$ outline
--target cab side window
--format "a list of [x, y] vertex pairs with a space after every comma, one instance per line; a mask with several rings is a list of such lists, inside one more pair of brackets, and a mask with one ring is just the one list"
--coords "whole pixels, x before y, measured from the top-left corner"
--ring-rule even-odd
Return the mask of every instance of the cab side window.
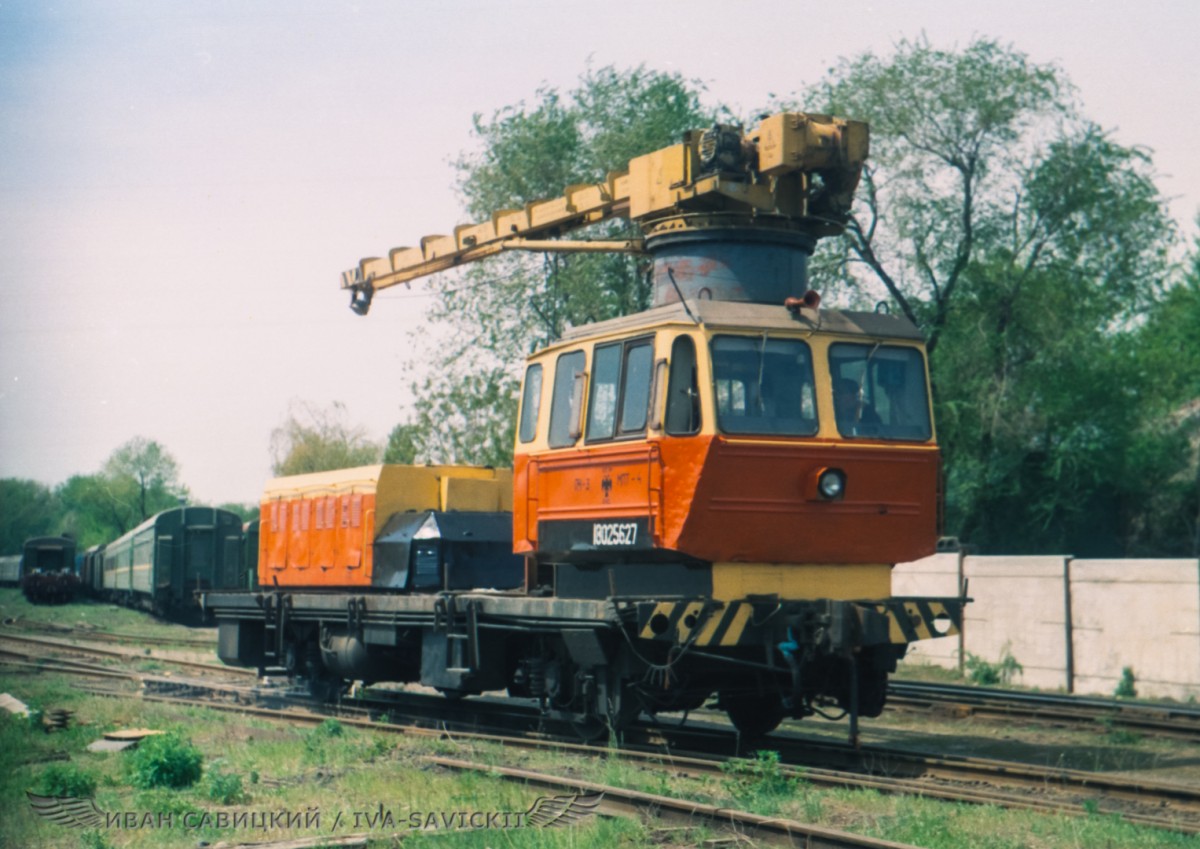
[[700, 401], [695, 346], [691, 337], [679, 336], [672, 345], [666, 405], [665, 430], [669, 435], [690, 435], [698, 432], [701, 424], [700, 411]]
[[615, 430], [615, 417], [620, 369], [621, 353], [621, 345], [597, 346], [594, 353], [591, 386], [591, 394], [588, 407], [588, 440], [613, 438]]
[[645, 432], [647, 423], [651, 378], [653, 369], [653, 346], [651, 337], [622, 342], [598, 345], [594, 351], [591, 393], [589, 400], [587, 437], [589, 442], [631, 436]]
[[541, 364], [533, 364], [528, 367], [525, 378], [524, 389], [522, 396], [519, 429], [519, 438], [522, 443], [528, 443], [534, 440], [536, 436], [539, 419], [542, 384], [543, 368]]
[[619, 430], [622, 435], [645, 432], [647, 422], [653, 364], [653, 348], [650, 339], [642, 343], [626, 344], [623, 373], [623, 386]]
[[577, 396], [575, 389], [585, 369], [585, 355], [583, 351], [573, 351], [559, 356], [556, 364], [550, 415], [549, 444], [551, 448], [569, 447], [575, 444], [578, 437], [571, 432], [577, 428], [580, 400]]

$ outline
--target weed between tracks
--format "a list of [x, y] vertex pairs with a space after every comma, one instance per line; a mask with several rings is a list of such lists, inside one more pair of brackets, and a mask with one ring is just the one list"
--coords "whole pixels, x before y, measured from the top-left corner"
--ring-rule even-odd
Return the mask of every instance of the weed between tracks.
[[[455, 829], [457, 814], [525, 812], [546, 792], [483, 774], [458, 774], [431, 767], [421, 759], [434, 753], [498, 766], [517, 767], [808, 822], [933, 849], [1093, 849], [1174, 849], [1198, 845], [1195, 838], [1130, 827], [1099, 811], [1084, 819], [1060, 818], [857, 791], [825, 791], [784, 773], [773, 751], [730, 764], [719, 777], [690, 778], [664, 764], [645, 766], [613, 758], [508, 750], [494, 745], [398, 736], [328, 722], [318, 727], [297, 727], [215, 711], [87, 695], [73, 681], [54, 674], [27, 675], [0, 671], [0, 687], [38, 709], [65, 708], [75, 711], [75, 722], [67, 730], [47, 734], [27, 721], [0, 712], [0, 847], [180, 848], [219, 843], [246, 843], [370, 832], [373, 847], [395, 846], [399, 834], [405, 846], [523, 847], [534, 846], [585, 849], [695, 846], [716, 835], [702, 829], [666, 828], [625, 818], [597, 819], [569, 829]], [[132, 754], [92, 754], [85, 748], [107, 730], [146, 726], [176, 733], [171, 752], [194, 748], [201, 760], [198, 780], [179, 788], [139, 787], [141, 768]], [[93, 794], [101, 810], [134, 815], [136, 826], [76, 830], [38, 819], [24, 797], [26, 789], [42, 795]], [[300, 819], [294, 827], [217, 827], [219, 814], [253, 824], [279, 813]], [[903, 733], [927, 743], [935, 732], [910, 726]], [[1120, 751], [1146, 751], [1146, 741]], [[130, 632], [128, 622], [112, 627]]]

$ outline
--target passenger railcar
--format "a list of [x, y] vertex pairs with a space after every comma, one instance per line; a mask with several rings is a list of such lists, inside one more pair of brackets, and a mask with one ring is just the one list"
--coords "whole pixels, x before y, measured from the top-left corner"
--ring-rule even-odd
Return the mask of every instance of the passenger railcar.
[[84, 592], [90, 595], [97, 596], [102, 592], [103, 569], [103, 556], [106, 544], [91, 546], [83, 555], [80, 573], [81, 586]]
[[46, 536], [27, 539], [23, 546], [22, 572], [27, 575], [35, 572], [52, 573], [74, 573], [76, 546], [75, 540], [67, 536]]
[[195, 593], [218, 588], [239, 588], [241, 572], [242, 520], [233, 512], [207, 507], [179, 507], [156, 514], [128, 533], [107, 545], [101, 556], [101, 589], [104, 596], [124, 604], [140, 607], [162, 615], [186, 616], [200, 612]]

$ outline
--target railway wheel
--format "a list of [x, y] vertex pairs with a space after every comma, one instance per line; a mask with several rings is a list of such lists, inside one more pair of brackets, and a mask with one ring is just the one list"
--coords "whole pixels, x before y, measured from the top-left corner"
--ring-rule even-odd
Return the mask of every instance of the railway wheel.
[[[861, 716], [871, 718], [878, 717], [883, 711], [886, 702], [888, 675], [896, 669], [896, 660], [890, 648], [886, 650], [878, 649], [864, 650], [848, 672], [857, 676], [858, 696], [858, 709]], [[851, 710], [850, 683], [847, 674], [844, 694], [839, 698], [839, 702], [844, 709]]]
[[334, 702], [348, 690], [348, 682], [331, 672], [322, 662], [319, 649], [315, 644], [309, 644], [305, 650], [305, 669], [308, 689], [312, 698], [324, 702]]
[[643, 702], [639, 693], [634, 686], [627, 683], [617, 681], [611, 686], [606, 713], [606, 722], [611, 729], [615, 731], [622, 730], [636, 721], [643, 711]]
[[[569, 721], [576, 732], [586, 743], [608, 734], [619, 734], [637, 719], [643, 709], [643, 702], [636, 688], [621, 679], [617, 671], [610, 666], [595, 670], [594, 674], [603, 679], [602, 689], [593, 678], [578, 680], [576, 691], [581, 697], [576, 705], [585, 707], [586, 714], [576, 716]], [[587, 684], [579, 686], [583, 681], [587, 679]]]
[[341, 678], [328, 673], [311, 675], [308, 679], [308, 690], [313, 699], [323, 702], [335, 702], [348, 691], [348, 682]]
[[782, 702], [777, 698], [755, 694], [750, 695], [722, 693], [719, 704], [725, 711], [731, 722], [744, 738], [758, 738], [775, 730], [781, 722], [784, 716]]

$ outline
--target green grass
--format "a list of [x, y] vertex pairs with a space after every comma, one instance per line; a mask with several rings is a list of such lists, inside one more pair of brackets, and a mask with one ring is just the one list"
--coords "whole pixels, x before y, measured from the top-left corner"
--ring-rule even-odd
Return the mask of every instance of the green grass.
[[[459, 775], [429, 768], [418, 759], [428, 745], [398, 744], [371, 760], [354, 756], [379, 749], [370, 732], [349, 731], [346, 736], [355, 746], [317, 769], [286, 753], [303, 747], [303, 729], [289, 729], [291, 747], [250, 743], [230, 756], [217, 774], [245, 776], [242, 766], [253, 763], [263, 776], [257, 784], [241, 783], [245, 795], [229, 805], [213, 801], [204, 783], [184, 790], [132, 791], [110, 764], [99, 763], [98, 803], [106, 810], [152, 811], [182, 820], [183, 816], [256, 811], [321, 812], [321, 832], [334, 831], [333, 816], [343, 815], [336, 832], [407, 833], [411, 816], [422, 822], [430, 812], [525, 811], [542, 792], [480, 774]], [[753, 807], [762, 813], [809, 821], [926, 847], [966, 847], [970, 849], [1026, 849], [1059, 846], [1145, 847], [1155, 849], [1195, 845], [1176, 836], [1134, 829], [1101, 814], [1082, 820], [1068, 820], [850, 791], [819, 791], [796, 784], [794, 794], [780, 793], [774, 784], [751, 771], [747, 785], [732, 793], [719, 786], [665, 779], [662, 770], [643, 770], [621, 762], [579, 762], [566, 769], [581, 776], [671, 795], [686, 795], [733, 807]], [[452, 846], [645, 847], [660, 845], [650, 829], [628, 819], [595, 822], [571, 831], [467, 832], [443, 830], [407, 836], [406, 845]], [[196, 841], [239, 840], [313, 836], [313, 829], [236, 830], [207, 827], [150, 831], [107, 831], [94, 835], [113, 847], [180, 847], [196, 845]], [[27, 810], [11, 807], [18, 815], [6, 820], [4, 846], [65, 846], [63, 828], [33, 821]], [[6, 779], [2, 791], [7, 801], [21, 788]], [[25, 764], [16, 771], [32, 778], [38, 769]], [[691, 832], [676, 845], [690, 845], [699, 838]], [[470, 750], [457, 754], [477, 758], [490, 753]], [[7, 739], [9, 722], [0, 735]]]
[[[784, 772], [769, 752], [730, 766], [722, 776], [700, 779], [616, 758], [585, 758], [559, 753], [529, 753], [491, 745], [421, 737], [408, 738], [331, 721], [316, 727], [287, 726], [238, 714], [88, 695], [73, 681], [54, 674], [8, 674], [0, 670], [0, 692], [10, 692], [36, 709], [66, 708], [76, 712], [69, 730], [48, 734], [26, 721], [0, 713], [0, 847], [89, 847], [93, 849], [190, 849], [202, 841], [256, 842], [367, 831], [379, 836], [376, 846], [390, 846], [389, 833], [403, 833], [405, 846], [629, 848], [692, 846], [716, 834], [697, 828], [675, 831], [627, 818], [599, 819], [574, 829], [410, 832], [410, 817], [436, 812], [526, 811], [544, 791], [484, 774], [460, 774], [430, 766], [423, 758], [434, 753], [500, 766], [522, 766], [543, 772], [794, 819], [933, 849], [1040, 849], [1098, 847], [1109, 849], [1174, 849], [1198, 844], [1194, 838], [1129, 826], [1098, 810], [1084, 818], [1055, 817], [857, 791], [823, 790]], [[131, 785], [132, 754], [92, 754], [85, 748], [106, 730], [147, 726], [185, 736], [202, 756], [202, 775], [196, 783], [179, 789], [138, 789]], [[211, 815], [204, 828], [78, 831], [39, 820], [28, 806], [24, 791], [86, 789], [94, 781], [96, 803], [104, 810], [171, 814], [177, 823], [187, 816]], [[217, 828], [216, 816], [283, 811], [303, 817], [320, 814], [320, 832], [305, 827], [260, 829]], [[1095, 768], [1120, 768], [1113, 757], [1164, 757], [1144, 740], [1136, 750], [1104, 747], [1102, 739], [1094, 750]], [[1088, 757], [1081, 746], [1073, 760]]]
[[924, 660], [910, 660], [901, 661], [892, 677], [899, 681], [912, 681], [929, 683], [963, 684], [966, 679], [957, 669], [939, 666]]
[[65, 796], [76, 797], [93, 796], [97, 788], [97, 779], [93, 773], [72, 763], [55, 763], [48, 764], [41, 772], [33, 790], [39, 795], [61, 797]]
[[158, 619], [145, 612], [85, 598], [63, 605], [35, 605], [28, 602], [17, 588], [0, 588], [0, 621], [16, 620], [18, 629], [21, 622], [59, 628], [78, 628], [139, 636], [189, 641], [212, 635], [214, 651], [216, 638], [214, 630], [190, 627]]
[[[429, 767], [420, 758], [433, 750], [433, 741], [421, 739], [408, 743], [393, 735], [330, 724], [313, 728], [282, 726], [226, 714], [72, 694], [44, 678], [21, 680], [13, 676], [0, 679], [0, 689], [17, 692], [26, 702], [70, 705], [88, 725], [50, 736], [8, 715], [0, 716], [0, 804], [7, 813], [0, 820], [0, 847], [194, 847], [198, 841], [236, 840], [245, 842], [369, 831], [384, 836], [393, 832], [406, 834], [406, 845], [593, 847], [612, 846], [646, 846], [639, 823], [627, 820], [597, 821], [578, 829], [508, 834], [500, 831], [409, 834], [410, 816], [433, 812], [525, 812], [543, 792], [479, 775], [460, 775]], [[204, 757], [204, 779], [183, 788], [139, 790], [130, 785], [133, 754], [91, 754], [85, 746], [107, 729], [129, 724], [137, 712], [136, 723], [186, 734]], [[35, 788], [51, 766], [94, 776], [96, 803], [105, 811], [149, 812], [173, 818], [173, 828], [129, 830], [113, 828], [83, 832], [38, 820], [24, 799], [25, 788]], [[219, 814], [231, 817], [237, 814], [288, 812], [299, 817], [294, 828], [214, 828]], [[319, 812], [320, 832], [302, 826]], [[70, 760], [45, 763], [53, 753], [65, 753]], [[180, 827], [186, 816], [199, 828]]]
[[[185, 816], [285, 811], [305, 815], [320, 810], [322, 833], [330, 833], [337, 813], [343, 814], [336, 833], [373, 832], [404, 833], [406, 845], [451, 846], [641, 847], [694, 845], [709, 835], [704, 831], [662, 832], [628, 819], [597, 821], [573, 830], [409, 833], [409, 817], [436, 812], [526, 811], [543, 792], [483, 774], [458, 774], [431, 767], [421, 759], [428, 754], [447, 754], [494, 765], [522, 765], [545, 772], [796, 819], [933, 849], [1030, 849], [1103, 846], [1112, 849], [1173, 849], [1196, 844], [1187, 837], [1130, 827], [1103, 813], [1072, 819], [882, 795], [870, 791], [823, 791], [782, 773], [770, 752], [730, 766], [722, 778], [696, 780], [615, 758], [596, 759], [508, 750], [489, 744], [471, 744], [427, 738], [405, 738], [333, 722], [314, 727], [292, 727], [226, 713], [87, 696], [67, 682], [48, 676], [2, 677], [0, 687], [35, 706], [72, 708], [81, 723], [64, 732], [45, 734], [10, 716], [0, 716], [0, 804], [13, 813], [0, 828], [0, 846], [192, 847], [200, 840], [260, 841], [315, 836], [308, 828], [258, 830], [206, 827], [191, 829], [72, 831], [36, 820], [22, 798], [26, 788], [36, 788], [53, 767], [86, 774], [95, 780], [97, 802], [103, 810], [170, 813], [178, 823]], [[84, 749], [106, 729], [142, 724], [187, 735], [204, 757], [204, 777], [194, 785], [176, 790], [137, 790], [131, 786], [128, 755], [94, 755]], [[49, 760], [64, 753], [67, 761]]]
[[190, 787], [199, 781], [203, 773], [204, 754], [180, 733], [171, 733], [152, 736], [145, 739], [125, 756], [130, 784], [141, 789]]
[[726, 777], [722, 782], [722, 788], [740, 809], [761, 814], [771, 814], [778, 810], [784, 803], [801, 794], [799, 780], [786, 774], [781, 765], [779, 753], [774, 751], [757, 751], [753, 759], [734, 759], [725, 763], [723, 769]]

